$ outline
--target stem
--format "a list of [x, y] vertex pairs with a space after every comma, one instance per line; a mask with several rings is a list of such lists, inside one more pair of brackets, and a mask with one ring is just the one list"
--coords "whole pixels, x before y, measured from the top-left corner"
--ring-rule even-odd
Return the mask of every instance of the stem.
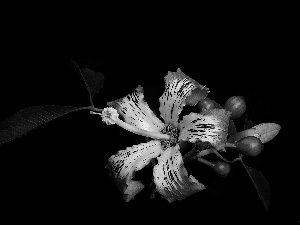
[[189, 161], [195, 159], [196, 157], [194, 154], [196, 150], [196, 148], [193, 148], [193, 149], [186, 153], [183, 157], [183, 161], [184, 163]]
[[[239, 157], [231, 161], [230, 161], [226, 159], [221, 155], [219, 154], [221, 153], [217, 152], [219, 151], [213, 148], [211, 148], [209, 149], [203, 150], [197, 154], [198, 159], [204, 156], [209, 154], [214, 153], [220, 158], [224, 161], [230, 163], [237, 162], [235, 161], [241, 160], [241, 159], [243, 155], [241, 153]], [[226, 145], [227, 147], [227, 142]]]
[[238, 158], [237, 158], [233, 160], [234, 162], [237, 161], [242, 161], [242, 158], [244, 155], [240, 153]]
[[93, 106], [89, 106], [87, 107], [82, 107], [82, 109], [86, 109], [91, 110], [97, 112], [102, 112], [103, 110], [104, 109], [99, 109]]
[[235, 144], [227, 142], [225, 145], [225, 147], [229, 147], [234, 148], [237, 146]]
[[234, 162], [235, 161], [230, 161], [226, 159], [221, 155], [219, 154], [221, 153], [219, 153], [214, 149], [211, 150], [220, 158], [224, 161], [230, 163]]
[[209, 154], [213, 153], [214, 152], [210, 149], [205, 149], [207, 150], [203, 150], [197, 154], [197, 157], [202, 157]]
[[214, 164], [202, 158], [201, 158], [196, 159], [200, 162], [205, 164], [211, 167], [214, 167]]

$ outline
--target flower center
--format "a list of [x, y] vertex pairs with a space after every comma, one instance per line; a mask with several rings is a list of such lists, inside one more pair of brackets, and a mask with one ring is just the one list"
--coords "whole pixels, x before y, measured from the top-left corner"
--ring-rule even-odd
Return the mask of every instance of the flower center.
[[166, 124], [164, 128], [160, 131], [163, 134], [167, 134], [172, 138], [169, 140], [163, 140], [161, 141], [161, 145], [164, 150], [175, 145], [176, 144], [178, 140], [178, 135], [179, 131], [176, 127], [172, 126], [174, 125]]

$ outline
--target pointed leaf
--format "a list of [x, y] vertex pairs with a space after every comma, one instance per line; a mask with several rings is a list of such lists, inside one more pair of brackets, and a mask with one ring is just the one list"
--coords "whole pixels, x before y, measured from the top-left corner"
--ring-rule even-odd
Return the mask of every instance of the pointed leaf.
[[215, 108], [219, 109], [223, 109], [223, 108], [220, 104], [213, 100], [212, 101], [214, 102]]
[[262, 143], [265, 143], [271, 140], [277, 135], [280, 130], [281, 126], [277, 124], [273, 123], [263, 123], [261, 124], [260, 124], [251, 128], [252, 129], [254, 129], [256, 134], [257, 134], [260, 139], [261, 139]]
[[94, 95], [98, 93], [101, 88], [103, 87], [104, 81], [104, 76], [102, 73], [93, 71], [93, 70], [86, 68], [81, 70], [75, 61], [71, 61], [75, 64], [73, 65], [76, 66], [80, 72], [83, 78], [90, 96], [90, 102], [92, 106], [93, 104], [92, 100], [94, 96]]
[[20, 137], [25, 134], [35, 129], [40, 126], [45, 124], [57, 118], [72, 112], [80, 110], [85, 108], [72, 107], [70, 106], [53, 106], [36, 106], [28, 108], [21, 110], [14, 115], [10, 117], [5, 120], [0, 122], [0, 145], [4, 143], [8, 142]]
[[242, 162], [243, 165], [251, 179], [253, 183], [261, 201], [264, 206], [265, 210], [268, 211], [269, 206], [271, 197], [270, 186], [267, 180], [262, 173], [255, 169], [248, 166], [247, 166]]
[[245, 137], [249, 136], [253, 136], [259, 138], [263, 144], [271, 140], [277, 135], [280, 130], [281, 126], [277, 124], [273, 123], [263, 123], [258, 125], [257, 125], [249, 129], [238, 133], [232, 136], [228, 139], [228, 142], [234, 143]]
[[237, 133], [235, 125], [233, 120], [231, 120], [229, 121], [228, 134], [231, 136]]
[[248, 119], [248, 115], [246, 114], [245, 122], [244, 126], [244, 130], [250, 129], [250, 128], [254, 127], [254, 123], [250, 120]]

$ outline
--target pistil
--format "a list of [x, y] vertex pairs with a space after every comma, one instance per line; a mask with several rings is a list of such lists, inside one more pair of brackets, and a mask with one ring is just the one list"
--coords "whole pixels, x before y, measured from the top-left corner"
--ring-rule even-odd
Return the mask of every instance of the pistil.
[[102, 119], [102, 121], [106, 123], [108, 125], [116, 124], [124, 129], [136, 134], [143, 136], [149, 137], [154, 139], [169, 140], [171, 139], [171, 136], [167, 134], [161, 133], [157, 133], [151, 132], [144, 130], [138, 128], [121, 120], [118, 118], [119, 114], [118, 115], [117, 110], [111, 107], [107, 107], [109, 108], [104, 108], [103, 110], [99, 109], [95, 110], [96, 112], [91, 111], [90, 113], [92, 114], [96, 114], [101, 115]]

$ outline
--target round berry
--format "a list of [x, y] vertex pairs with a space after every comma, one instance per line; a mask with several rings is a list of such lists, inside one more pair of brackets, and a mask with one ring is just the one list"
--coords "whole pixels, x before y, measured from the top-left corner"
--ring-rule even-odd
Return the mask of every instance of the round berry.
[[230, 164], [226, 162], [218, 161], [219, 162], [215, 162], [213, 168], [217, 173], [223, 176], [227, 176], [229, 173], [231, 169], [231, 168]]
[[231, 96], [226, 102], [224, 106], [224, 109], [231, 112], [231, 119], [235, 119], [239, 117], [245, 112], [246, 108], [246, 103], [243, 97], [241, 96]]
[[198, 105], [198, 107], [200, 111], [205, 110], [209, 110], [215, 108], [215, 102], [212, 100], [208, 98], [204, 99], [204, 100], [199, 102]]
[[194, 106], [200, 101], [201, 101], [206, 98], [206, 97], [208, 93], [208, 88], [204, 87], [199, 87], [195, 89], [194, 89], [190, 95], [191, 96], [188, 96], [185, 100], [185, 102], [187, 105]]
[[264, 146], [260, 139], [253, 136], [249, 136], [240, 140], [235, 144], [237, 151], [238, 151], [243, 154], [249, 156], [257, 156], [262, 150]]

